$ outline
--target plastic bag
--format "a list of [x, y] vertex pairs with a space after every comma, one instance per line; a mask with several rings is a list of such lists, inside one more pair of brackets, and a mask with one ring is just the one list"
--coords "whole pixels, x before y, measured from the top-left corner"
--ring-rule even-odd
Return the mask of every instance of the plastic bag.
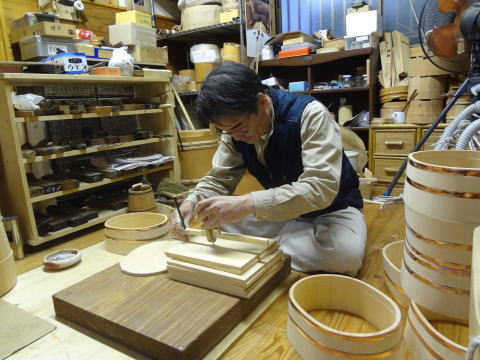
[[109, 60], [108, 67], [119, 67], [122, 75], [127, 76], [133, 76], [134, 66], [134, 60], [132, 56], [128, 54], [124, 47], [120, 47], [122, 48], [117, 48], [113, 50], [112, 58]]
[[40, 108], [38, 105], [44, 99], [42, 96], [36, 95], [31, 93], [23, 95], [16, 95], [16, 93], [12, 93], [12, 102], [14, 106], [17, 110], [26, 111], [36, 110]]
[[212, 63], [216, 63], [220, 62], [220, 51], [218, 46], [213, 44], [200, 44], [190, 47], [190, 59], [192, 63], [201, 63], [205, 62]]

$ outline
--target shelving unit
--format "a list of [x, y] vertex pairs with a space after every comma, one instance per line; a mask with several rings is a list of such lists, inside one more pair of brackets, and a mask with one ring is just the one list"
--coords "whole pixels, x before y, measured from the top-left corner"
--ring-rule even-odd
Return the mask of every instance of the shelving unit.
[[[336, 113], [340, 97], [346, 97], [348, 105], [353, 105], [353, 116], [364, 110], [368, 110], [370, 121], [378, 111], [377, 104], [377, 71], [379, 52], [374, 48], [366, 48], [364, 49], [348, 50], [322, 54], [315, 54], [285, 58], [278, 58], [260, 62], [260, 75], [263, 79], [273, 76], [283, 79], [289, 82], [302, 81], [308, 81], [308, 91], [295, 92], [316, 97], [326, 106], [332, 105], [329, 110]], [[340, 74], [353, 74], [357, 66], [367, 66], [367, 59], [369, 64], [367, 69], [368, 87], [355, 87], [336, 89], [314, 90], [315, 82], [328, 82], [335, 79]], [[360, 136], [368, 149], [368, 128], [348, 127]]]
[[[68, 228], [39, 237], [33, 212], [35, 206], [42, 201], [48, 200], [147, 175], [150, 181], [155, 184], [160, 179], [166, 177], [178, 180], [180, 176], [180, 168], [178, 160], [177, 142], [173, 109], [174, 100], [171, 88], [171, 71], [161, 70], [151, 77], [115, 77], [80, 75], [13, 74], [0, 74], [0, 106], [4, 111], [4, 115], [0, 119], [0, 128], [2, 132], [0, 174], [6, 180], [1, 189], [1, 198], [6, 200], [2, 207], [2, 213], [19, 216], [19, 229], [24, 242], [35, 246], [103, 222], [112, 217], [126, 212], [126, 208], [115, 211], [99, 210], [99, 217], [79, 226]], [[150, 97], [154, 94], [165, 93], [164, 103], [158, 109], [123, 111], [106, 113], [94, 113], [22, 117], [16, 116], [12, 103], [11, 94], [17, 86], [32, 86], [50, 84], [62, 85], [67, 83], [101, 85], [107, 84], [132, 85], [135, 97]], [[105, 178], [101, 181], [92, 183], [80, 182], [78, 187], [38, 196], [30, 196], [26, 173], [31, 171], [32, 164], [45, 161], [68, 158], [129, 147], [139, 147], [150, 152], [174, 156], [173, 162], [168, 162], [154, 168], [125, 174], [114, 178]], [[135, 116], [138, 125], [144, 129], [152, 130], [156, 134], [166, 135], [163, 137], [131, 141], [100, 146], [92, 146], [82, 150], [73, 150], [51, 155], [26, 157], [22, 156], [21, 146], [24, 141], [24, 127], [31, 122], [64, 121], [68, 123], [84, 119], [117, 117], [119, 116]]]

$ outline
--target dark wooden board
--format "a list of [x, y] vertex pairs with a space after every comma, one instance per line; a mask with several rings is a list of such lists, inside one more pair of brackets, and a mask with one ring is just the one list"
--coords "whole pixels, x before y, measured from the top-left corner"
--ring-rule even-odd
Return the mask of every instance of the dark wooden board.
[[281, 270], [250, 299], [244, 299], [170, 280], [166, 274], [146, 277], [136, 277], [123, 274], [117, 264], [53, 295], [54, 308], [57, 315], [123, 345], [144, 355], [157, 359], [176, 359], [189, 360], [200, 359], [208, 353], [290, 273], [290, 261], [287, 260]]

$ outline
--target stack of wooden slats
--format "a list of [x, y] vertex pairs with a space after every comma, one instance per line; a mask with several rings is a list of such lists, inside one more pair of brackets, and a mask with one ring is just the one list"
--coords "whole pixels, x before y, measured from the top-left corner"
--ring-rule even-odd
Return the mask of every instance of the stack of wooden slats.
[[384, 41], [380, 42], [380, 53], [382, 69], [379, 73], [379, 81], [384, 88], [387, 88], [404, 85], [408, 85], [408, 80], [407, 80], [410, 57], [410, 52], [409, 39], [402, 33], [398, 31], [392, 31], [394, 32], [384, 34]]
[[[208, 242], [204, 235], [189, 236], [189, 241], [169, 249], [166, 253], [168, 257], [167, 268], [169, 277], [175, 280], [241, 297], [249, 298], [283, 267], [285, 257], [278, 247], [278, 243], [272, 239], [225, 234], [224, 238], [219, 234], [214, 245]], [[239, 239], [232, 240], [235, 236]]]

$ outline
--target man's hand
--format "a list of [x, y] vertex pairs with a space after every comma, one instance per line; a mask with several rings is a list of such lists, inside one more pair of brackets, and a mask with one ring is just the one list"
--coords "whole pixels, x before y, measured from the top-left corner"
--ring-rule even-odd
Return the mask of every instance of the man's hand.
[[[172, 237], [185, 241], [187, 238], [185, 231], [181, 223], [181, 220], [177, 210], [176, 210], [171, 213], [170, 218], [172, 225]], [[180, 205], [180, 210], [184, 219], [185, 225], [188, 227], [193, 217], [194, 209], [194, 204], [190, 201], [185, 201]]]
[[238, 221], [251, 214], [254, 214], [255, 210], [253, 199], [249, 193], [241, 196], [218, 196], [202, 200], [195, 206], [194, 216], [197, 216], [198, 220], [202, 221], [203, 223], [202, 229], [211, 229], [220, 227], [222, 225], [233, 223]]

